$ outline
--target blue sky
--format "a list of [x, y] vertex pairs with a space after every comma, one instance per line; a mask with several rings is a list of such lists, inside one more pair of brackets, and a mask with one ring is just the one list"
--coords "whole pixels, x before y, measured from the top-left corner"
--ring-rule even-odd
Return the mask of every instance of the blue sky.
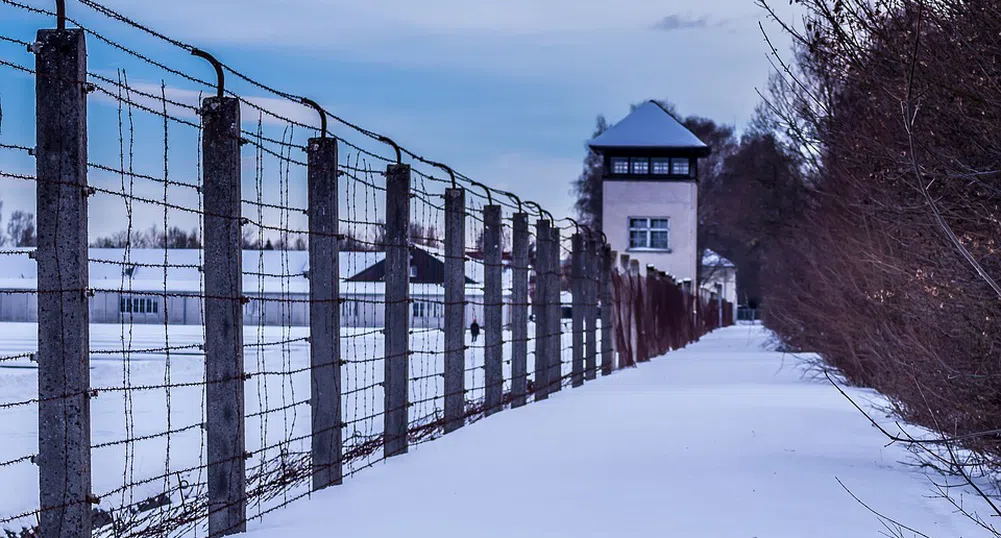
[[[671, 100], [683, 114], [698, 114], [741, 127], [749, 119], [770, 69], [759, 21], [777, 37], [778, 30], [752, 0], [421, 0], [173, 0], [165, 3], [106, 0], [102, 3], [177, 39], [205, 49], [233, 67], [288, 92], [310, 97], [346, 119], [386, 134], [417, 153], [452, 165], [458, 170], [489, 185], [510, 189], [551, 209], [558, 216], [571, 214], [570, 183], [580, 171], [586, 141], [600, 112], [614, 122], [626, 114], [631, 103], [651, 98]], [[103, 17], [73, 0], [67, 0], [69, 14], [88, 26], [181, 70], [210, 79], [211, 71], [204, 62]], [[113, 79], [124, 68], [131, 83], [158, 92], [162, 79], [170, 97], [196, 102], [199, 88], [134, 60], [90, 38], [89, 68]], [[32, 79], [0, 67], [0, 97], [4, 115], [0, 142], [31, 144], [34, 138]], [[91, 95], [90, 108], [92, 158], [117, 165], [119, 154], [117, 107], [112, 100]], [[138, 120], [133, 150], [135, 169], [151, 173], [162, 169], [162, 131], [153, 118]], [[54, 26], [53, 20], [0, 4], [0, 34], [30, 41], [37, 28]], [[173, 178], [195, 173], [194, 134], [172, 127], [171, 164]], [[315, 124], [314, 114], [294, 103], [271, 98], [258, 89], [231, 80], [230, 87], [296, 119]], [[0, 180], [4, 216], [16, 208], [33, 209], [33, 185]], [[30, 172], [34, 162], [13, 152], [0, 150], [0, 170]], [[34, 59], [17, 46], [0, 43], [0, 58], [30, 67]], [[108, 207], [106, 222], [92, 224], [92, 234], [114, 232], [121, 208]], [[30, 5], [52, 10], [53, 1], [22, 0]], [[777, 38], [780, 47], [787, 47], [788, 40]]]

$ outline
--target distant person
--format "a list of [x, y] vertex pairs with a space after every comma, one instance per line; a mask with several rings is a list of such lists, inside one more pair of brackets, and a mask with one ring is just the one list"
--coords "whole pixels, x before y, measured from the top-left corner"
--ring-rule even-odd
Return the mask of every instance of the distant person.
[[475, 318], [474, 319], [470, 327], [470, 331], [473, 344], [477, 341], [478, 336], [480, 332], [480, 326]]

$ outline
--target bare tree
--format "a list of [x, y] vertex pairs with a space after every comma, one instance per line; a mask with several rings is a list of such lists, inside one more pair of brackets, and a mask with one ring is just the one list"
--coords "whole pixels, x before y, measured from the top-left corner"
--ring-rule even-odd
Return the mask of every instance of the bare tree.
[[[263, 248], [261, 233], [250, 226], [244, 226], [241, 230], [241, 235], [242, 249], [247, 250], [259, 250]], [[279, 243], [284, 245], [288, 240], [284, 238], [279, 240]]]
[[37, 242], [34, 217], [32, 213], [19, 210], [15, 210], [11, 215], [7, 227], [7, 235], [14, 246], [21, 247], [32, 247], [37, 246]]
[[416, 245], [423, 245], [429, 247], [438, 247], [443, 244], [443, 240], [435, 224], [431, 222], [428, 226], [416, 221], [410, 223], [408, 233], [410, 242]]

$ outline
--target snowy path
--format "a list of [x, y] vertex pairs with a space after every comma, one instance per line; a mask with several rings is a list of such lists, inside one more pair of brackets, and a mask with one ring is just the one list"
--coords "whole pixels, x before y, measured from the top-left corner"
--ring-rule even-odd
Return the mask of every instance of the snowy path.
[[642, 537], [757, 538], [877, 537], [886, 531], [877, 518], [853, 500], [836, 478], [872, 507], [933, 537], [984, 536], [973, 523], [954, 513], [946, 501], [934, 498], [928, 478], [899, 463], [908, 456], [899, 446], [885, 447], [882, 436], [829, 384], [804, 380], [795, 359], [761, 349], [767, 335], [759, 327], [737, 326], [708, 336], [700, 343], [644, 365], [563, 393], [548, 401], [496, 415], [348, 479], [345, 484], [296, 503], [251, 525], [251, 538], [334, 536], [484, 537]]

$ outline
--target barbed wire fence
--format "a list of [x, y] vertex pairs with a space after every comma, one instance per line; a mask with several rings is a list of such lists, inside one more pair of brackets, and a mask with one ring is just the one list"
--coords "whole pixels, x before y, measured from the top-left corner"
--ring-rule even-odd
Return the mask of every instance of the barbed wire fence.
[[[383, 461], [506, 408], [517, 407], [684, 345], [733, 318], [712, 313], [732, 307], [650, 269], [642, 276], [635, 265], [618, 268], [606, 239], [517, 195], [489, 187], [331, 113], [307, 98], [279, 90], [221, 63], [212, 56], [90, 0], [77, 3], [157, 51], [185, 51], [216, 72], [212, 82], [68, 18], [61, 1], [55, 12], [13, 0], [0, 0], [1, 8], [58, 24], [33, 36], [0, 35], [0, 71], [35, 83], [36, 141], [1, 142], [0, 179], [34, 185], [37, 208], [37, 246], [0, 249], [0, 263], [22, 277], [0, 283], [0, 311], [24, 314], [0, 348], [0, 483], [16, 485], [0, 495], [0, 526], [10, 538], [116, 536], [216, 536], [244, 531], [247, 523]], [[112, 73], [87, 70], [88, 41], [114, 62], [157, 75], [158, 83], [130, 81], [124, 66]], [[267, 97], [244, 97], [234, 87]]]

